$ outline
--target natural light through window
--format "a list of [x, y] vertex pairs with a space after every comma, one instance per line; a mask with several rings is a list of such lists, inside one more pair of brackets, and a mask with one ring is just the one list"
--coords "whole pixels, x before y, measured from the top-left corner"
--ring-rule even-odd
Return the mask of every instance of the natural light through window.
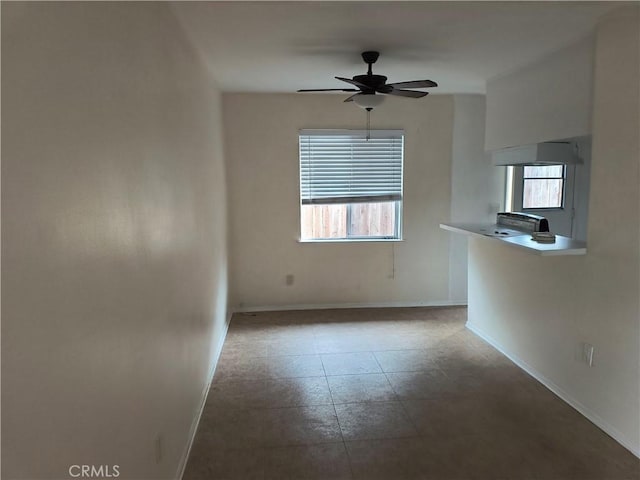
[[300, 162], [301, 241], [351, 240], [396, 240], [401, 238], [401, 223], [403, 168], [403, 144], [404, 136], [402, 131], [371, 131], [369, 140], [365, 131], [341, 130], [303, 130], [299, 135]]
[[558, 208], [562, 208], [563, 204], [563, 199], [565, 175], [565, 169], [564, 165], [549, 165], [547, 166], [524, 166], [523, 179], [523, 196], [522, 203], [523, 209]]

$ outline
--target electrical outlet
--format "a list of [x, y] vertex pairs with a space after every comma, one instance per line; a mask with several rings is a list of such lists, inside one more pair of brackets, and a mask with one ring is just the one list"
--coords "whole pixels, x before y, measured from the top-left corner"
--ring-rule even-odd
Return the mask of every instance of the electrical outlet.
[[164, 445], [162, 444], [164, 443], [162, 434], [158, 434], [156, 437], [155, 442], [155, 459], [158, 464], [162, 462], [163, 456]]
[[294, 280], [295, 278], [293, 274], [287, 274], [285, 278], [285, 282], [287, 286], [290, 286], [294, 284]]
[[582, 356], [582, 360], [590, 367], [594, 366], [593, 365], [594, 350], [594, 346], [590, 344], [586, 343], [583, 343]]

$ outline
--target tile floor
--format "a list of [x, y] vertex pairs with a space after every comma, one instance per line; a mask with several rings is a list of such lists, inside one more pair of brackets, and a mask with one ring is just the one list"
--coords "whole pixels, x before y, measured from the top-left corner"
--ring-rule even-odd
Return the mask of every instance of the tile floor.
[[640, 478], [640, 461], [561, 400], [464, 327], [466, 308], [401, 308], [276, 312], [234, 315], [186, 469], [184, 480], [225, 479], [379, 479], [392, 480], [411, 479], [458, 480], [467, 479], [616, 480]]

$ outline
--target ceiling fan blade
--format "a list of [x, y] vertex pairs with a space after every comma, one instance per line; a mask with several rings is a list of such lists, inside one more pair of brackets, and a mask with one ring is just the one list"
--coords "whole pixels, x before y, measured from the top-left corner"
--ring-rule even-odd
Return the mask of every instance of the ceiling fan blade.
[[364, 84], [354, 80], [346, 78], [336, 76], [335, 78], [342, 81], [349, 83], [356, 86], [362, 90], [367, 90], [371, 88]]
[[360, 95], [360, 93], [356, 93], [356, 94], [350, 96], [344, 100], [345, 104], [347, 102], [353, 102], [355, 97], [359, 95]]
[[341, 89], [337, 88], [339, 89], [301, 89], [296, 91], [299, 92], [318, 92], [331, 91], [352, 92], [359, 92], [359, 90], [357, 89]]
[[437, 83], [430, 80], [417, 80], [415, 81], [399, 82], [395, 83], [387, 84], [387, 86], [391, 86], [395, 88], [423, 88], [438, 87]]
[[428, 95], [428, 92], [424, 92], [412, 90], [393, 89], [393, 90], [386, 92], [382, 92], [389, 95], [393, 95], [398, 96], [416, 98], [420, 98], [425, 96]]

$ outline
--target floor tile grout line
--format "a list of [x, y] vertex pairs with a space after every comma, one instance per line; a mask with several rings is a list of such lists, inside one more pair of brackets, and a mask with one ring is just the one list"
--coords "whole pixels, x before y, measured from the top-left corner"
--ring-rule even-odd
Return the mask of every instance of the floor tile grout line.
[[348, 373], [317, 375], [308, 375], [284, 377], [272, 376], [232, 376], [215, 378], [213, 383], [217, 385], [226, 383], [241, 382], [276, 380], [287, 380], [300, 379], [340, 377], [355, 376], [389, 374], [404, 373], [426, 373], [435, 370], [437, 370], [446, 375], [446, 371], [440, 366], [434, 364], [434, 367], [428, 368], [423, 368], [416, 370], [411, 369], [393, 370], [382, 370], [378, 372]]
[[219, 451], [224, 452], [244, 452], [258, 449], [265, 450], [283, 449], [287, 448], [304, 447], [312, 447], [324, 445], [341, 445], [345, 442], [341, 440], [333, 441], [327, 440], [329, 441], [323, 441], [299, 443], [268, 444], [259, 445], [257, 446], [235, 447], [226, 448], [222, 447], [219, 447]]
[[[421, 435], [421, 431], [418, 427], [412, 416], [409, 413], [405, 405], [404, 404], [403, 400], [397, 392], [391, 383], [387, 375], [387, 372], [384, 372], [385, 377], [396, 397], [396, 399], [405, 415], [405, 416], [409, 421], [418, 435], [419, 436]], [[391, 373], [399, 373], [397, 372], [388, 372]]]
[[[385, 373], [385, 371], [380, 363], [380, 362], [376, 354], [376, 351], [371, 351], [371, 353], [373, 356], [379, 368], [382, 373]], [[386, 378], [386, 375], [385, 376]]]
[[375, 352], [372, 352], [373, 355], [389, 386], [393, 392], [394, 394], [395, 400], [399, 402], [400, 398], [398, 394], [388, 378], [387, 373], [382, 367], [379, 360], [375, 354]]
[[[355, 350], [341, 351], [323, 352], [307, 353], [291, 354], [269, 355], [253, 355], [247, 356], [241, 355], [245, 358], [261, 358], [284, 357], [311, 356], [334, 355], [352, 354], [361, 353], [377, 353], [392, 352], [415, 351], [428, 351], [428, 348], [394, 348], [396, 349], [370, 350]], [[477, 352], [481, 355], [487, 357], [481, 352]], [[229, 356], [234, 356], [239, 354], [229, 354]]]
[[[418, 397], [414, 398], [397, 396], [394, 390], [395, 399], [338, 402], [326, 403], [298, 404], [294, 405], [272, 406], [254, 406], [232, 407], [225, 405], [222, 406], [213, 404], [208, 406], [215, 408], [220, 408], [224, 407], [225, 410], [234, 412], [253, 411], [267, 411], [293, 409], [335, 406], [352, 405], [360, 405], [383, 404], [397, 403], [407, 401], [418, 401], [429, 400], [435, 397]], [[459, 395], [449, 395], [445, 398], [465, 398], [465, 396], [461, 394]]]
[[404, 411], [405, 415], [412, 425], [414, 429], [418, 435], [418, 437], [420, 437], [424, 436], [422, 430], [418, 425], [414, 418], [410, 414], [405, 404], [406, 400], [400, 399], [399, 402], [403, 411]]
[[320, 357], [321, 362], [325, 375], [325, 379], [330, 396], [332, 401], [332, 405], [340, 433], [340, 436], [342, 440], [342, 444], [347, 457], [351, 478], [355, 478], [351, 461], [345, 441], [344, 435], [340, 423], [339, 417], [337, 413], [336, 405], [333, 397], [333, 393], [330, 386], [327, 378], [326, 371], [322, 357]]
[[388, 377], [387, 373], [399, 373], [397, 372], [385, 372], [382, 368], [377, 357], [374, 352], [374, 356], [380, 367], [382, 369], [386, 379], [392, 390], [393, 390], [397, 400], [399, 403], [403, 412], [404, 412], [405, 416], [409, 421], [418, 435], [418, 437], [421, 433], [421, 431], [413, 418], [409, 413], [402, 399], [393, 386], [390, 381]]
[[386, 371], [385, 373], [384, 371], [384, 375], [387, 381], [395, 395], [397, 400], [400, 401], [401, 399], [398, 393], [391, 382], [390, 381]]

